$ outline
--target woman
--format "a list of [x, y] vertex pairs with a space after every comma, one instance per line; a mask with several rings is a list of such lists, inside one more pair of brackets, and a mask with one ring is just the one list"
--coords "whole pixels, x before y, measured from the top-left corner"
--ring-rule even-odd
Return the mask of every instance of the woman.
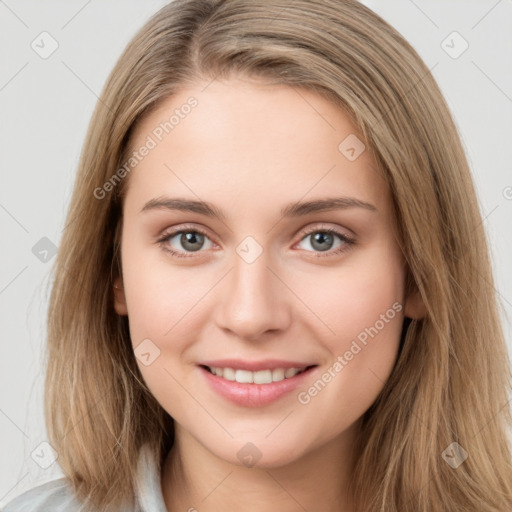
[[184, 0], [165, 5], [135, 36], [112, 71], [90, 124], [55, 270], [49, 317], [46, 413], [48, 434], [66, 478], [29, 491], [4, 510], [191, 510], [452, 511], [507, 511], [512, 508], [511, 456], [506, 434], [511, 425], [507, 392], [509, 364], [496, 304], [484, 230], [468, 165], [455, 127], [437, 84], [413, 48], [388, 24], [357, 1], [226, 1]]

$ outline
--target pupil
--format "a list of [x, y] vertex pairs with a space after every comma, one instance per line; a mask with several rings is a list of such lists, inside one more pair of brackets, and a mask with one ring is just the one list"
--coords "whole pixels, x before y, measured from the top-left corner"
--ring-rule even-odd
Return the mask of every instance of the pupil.
[[[194, 232], [187, 232], [182, 235], [182, 239], [181, 244], [182, 242], [183, 247], [187, 248], [187, 250], [195, 251], [201, 248], [202, 242], [202, 235], [198, 233]], [[196, 244], [196, 246], [193, 245]]]
[[[312, 246], [322, 251], [327, 250], [330, 248], [325, 246], [325, 241], [330, 242], [332, 243], [332, 235], [331, 235], [327, 233], [319, 233], [321, 232], [314, 234]], [[317, 243], [320, 243], [320, 245], [316, 246]], [[321, 244], [324, 243], [324, 245]], [[329, 243], [327, 244], [330, 245]]]

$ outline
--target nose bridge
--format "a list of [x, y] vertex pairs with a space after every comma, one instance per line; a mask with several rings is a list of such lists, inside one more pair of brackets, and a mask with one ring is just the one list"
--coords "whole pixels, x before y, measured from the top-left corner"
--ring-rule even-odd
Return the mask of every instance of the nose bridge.
[[228, 277], [228, 284], [221, 298], [221, 305], [220, 326], [234, 332], [240, 337], [248, 339], [255, 339], [268, 330], [274, 330], [283, 328], [288, 318], [285, 289], [280, 281], [268, 267], [272, 265], [269, 251], [264, 250], [254, 239], [248, 239], [239, 244], [233, 257], [233, 268]]

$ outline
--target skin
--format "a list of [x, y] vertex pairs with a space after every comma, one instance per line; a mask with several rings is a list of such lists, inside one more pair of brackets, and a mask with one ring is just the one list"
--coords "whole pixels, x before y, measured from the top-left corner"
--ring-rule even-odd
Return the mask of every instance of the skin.
[[[426, 314], [417, 293], [404, 297], [405, 264], [398, 244], [389, 191], [368, 151], [350, 162], [337, 148], [348, 135], [359, 133], [344, 112], [314, 92], [238, 78], [223, 82], [199, 83], [165, 100], [136, 127], [131, 146], [138, 149], [155, 128], [193, 95], [199, 103], [132, 171], [124, 204], [121, 251], [122, 275], [115, 280], [115, 307], [118, 314], [128, 315], [133, 348], [148, 338], [161, 352], [148, 367], [137, 360], [146, 384], [162, 406], [175, 420], [176, 438], [162, 471], [162, 488], [167, 510], [278, 512], [354, 510], [346, 487], [354, 459], [353, 447], [360, 428], [361, 417], [378, 396], [395, 363], [404, 316], [419, 318]], [[197, 362], [228, 357], [251, 360], [271, 358], [303, 361], [319, 365], [305, 385], [269, 405], [253, 408], [236, 405], [215, 393], [207, 384]], [[308, 389], [346, 351], [361, 332], [374, 324], [396, 302], [403, 307], [307, 405], [299, 403], [297, 393]], [[308, 214], [298, 218], [282, 218], [279, 210], [289, 203], [335, 196], [352, 197], [375, 205], [376, 211], [355, 207]], [[140, 213], [146, 202], [161, 195], [207, 201], [226, 212], [224, 221], [196, 213], [161, 209]], [[158, 238], [186, 224], [185, 229], [202, 228], [208, 234], [197, 252], [182, 246], [179, 234], [161, 244]], [[262, 247], [262, 254], [249, 265], [235, 250], [248, 235]], [[351, 247], [336, 236], [324, 242], [325, 252], [314, 245], [314, 234], [331, 227], [357, 240]], [[245, 466], [236, 455], [250, 441], [262, 455], [254, 467]], [[167, 253], [166, 246], [190, 256], [182, 258]]]

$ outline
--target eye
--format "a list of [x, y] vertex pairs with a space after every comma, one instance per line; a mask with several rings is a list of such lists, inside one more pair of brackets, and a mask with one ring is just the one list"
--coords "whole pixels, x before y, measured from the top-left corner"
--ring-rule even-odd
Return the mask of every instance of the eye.
[[201, 252], [201, 250], [205, 245], [205, 240], [209, 241], [210, 245], [205, 248], [211, 248], [213, 244], [205, 232], [197, 228], [189, 228], [183, 227], [179, 230], [164, 234], [157, 242], [162, 245], [163, 249], [178, 257], [191, 257], [185, 253]]
[[[196, 227], [192, 227], [182, 226], [181, 228], [164, 234], [158, 241], [164, 250], [177, 257], [193, 257], [195, 252], [205, 252], [201, 250], [212, 248], [214, 244], [210, 239], [205, 231]], [[311, 240], [306, 244], [314, 250], [305, 249], [309, 252], [314, 252], [316, 258], [332, 256], [342, 253], [348, 250], [355, 244], [355, 240], [338, 230], [331, 228], [318, 227], [302, 233], [302, 238], [299, 244], [309, 239]], [[339, 241], [336, 246], [336, 237]]]
[[[354, 239], [335, 229], [331, 228], [316, 228], [305, 233], [301, 241], [302, 242], [309, 239], [307, 245], [313, 248], [313, 251], [316, 252], [315, 257], [324, 257], [336, 255], [344, 252], [351, 248], [355, 243]], [[340, 241], [336, 247], [335, 245], [335, 240], [337, 237]]]

